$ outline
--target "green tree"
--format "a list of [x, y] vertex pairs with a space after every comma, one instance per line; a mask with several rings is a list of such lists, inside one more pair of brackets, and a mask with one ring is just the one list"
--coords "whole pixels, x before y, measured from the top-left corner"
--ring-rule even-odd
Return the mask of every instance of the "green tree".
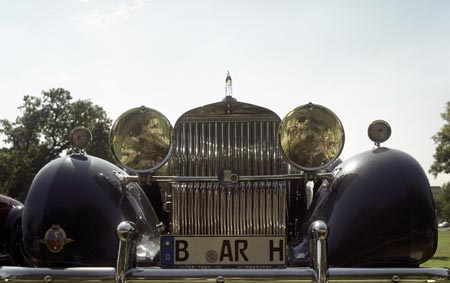
[[0, 149], [0, 192], [22, 201], [25, 199], [29, 187], [36, 173], [47, 163], [63, 154], [74, 152], [68, 137], [71, 130], [78, 126], [88, 127], [92, 134], [92, 142], [86, 150], [88, 154], [94, 155], [108, 160], [112, 160], [108, 144], [111, 121], [107, 116], [105, 110], [88, 100], [80, 100], [72, 102], [72, 97], [69, 91], [61, 88], [42, 91], [41, 97], [29, 96], [24, 96], [23, 103], [19, 108], [22, 114], [13, 122], [6, 120], [0, 120], [0, 132], [5, 138], [6, 147]]
[[450, 183], [445, 183], [443, 186], [441, 191], [437, 196], [435, 200], [436, 215], [437, 215], [439, 219], [448, 220], [450, 220]]
[[438, 133], [432, 137], [436, 145], [436, 150], [434, 156], [434, 161], [429, 171], [431, 173], [436, 177], [440, 173], [450, 173], [450, 101], [447, 102], [445, 113], [441, 113], [442, 120], [444, 118], [445, 123]]

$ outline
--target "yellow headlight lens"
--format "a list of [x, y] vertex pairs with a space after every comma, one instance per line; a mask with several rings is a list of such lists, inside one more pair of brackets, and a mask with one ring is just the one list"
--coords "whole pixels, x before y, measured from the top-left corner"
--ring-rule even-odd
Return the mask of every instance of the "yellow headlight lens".
[[309, 103], [309, 104], [297, 107], [285, 116], [280, 125], [279, 132], [279, 140], [282, 153], [293, 166], [299, 169], [307, 171], [317, 171], [325, 168], [337, 159], [342, 151], [344, 144], [344, 129], [338, 117], [330, 110], [320, 105]]
[[124, 167], [135, 172], [149, 172], [154, 171], [161, 167], [167, 160], [170, 154], [171, 148], [171, 142], [172, 126], [166, 117], [156, 110], [143, 106], [142, 107], [134, 108], [121, 115], [115, 122], [112, 127], [110, 139], [112, 152], [115, 159]]

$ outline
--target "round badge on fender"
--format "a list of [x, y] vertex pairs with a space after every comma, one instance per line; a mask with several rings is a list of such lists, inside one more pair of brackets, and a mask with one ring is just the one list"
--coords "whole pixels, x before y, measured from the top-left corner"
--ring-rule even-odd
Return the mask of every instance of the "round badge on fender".
[[112, 127], [110, 139], [111, 147], [114, 158], [124, 167], [129, 170], [140, 173], [152, 172], [163, 166], [168, 159], [170, 155], [172, 143], [171, 144], [172, 127], [167, 118], [159, 112], [153, 109], [143, 106], [129, 110], [121, 115], [115, 122]]
[[52, 225], [52, 227], [46, 231], [44, 238], [38, 241], [43, 244], [47, 247], [50, 252], [54, 253], [58, 253], [62, 251], [65, 245], [75, 240], [67, 238], [66, 232], [58, 225]]
[[325, 168], [332, 164], [339, 156], [342, 151], [344, 144], [344, 129], [338, 117], [329, 109], [320, 105], [309, 103], [309, 104], [298, 107], [286, 115], [282, 121], [279, 128], [279, 141], [282, 153], [291, 165], [299, 169], [306, 171], [317, 171]]

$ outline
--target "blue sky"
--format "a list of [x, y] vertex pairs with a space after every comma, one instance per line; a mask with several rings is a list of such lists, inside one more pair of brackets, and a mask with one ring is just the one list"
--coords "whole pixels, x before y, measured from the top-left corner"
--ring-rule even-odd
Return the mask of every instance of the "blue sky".
[[[321, 104], [331, 109], [340, 117], [346, 132], [346, 144], [342, 155], [343, 159], [373, 147], [367, 136], [367, 126], [375, 119], [386, 119], [391, 125], [394, 133], [385, 146], [403, 150], [417, 158], [427, 172], [432, 162], [435, 147], [431, 137], [444, 125], [440, 115], [450, 97], [450, 0], [412, 0], [270, 1], [230, 0], [226, 1], [136, 0], [125, 1], [107, 0], [0, 0], [0, 117], [12, 120], [20, 114], [17, 109], [24, 95], [39, 95], [41, 91], [56, 87], [68, 89], [75, 99], [88, 99], [104, 108], [113, 120], [129, 108], [145, 105], [164, 113], [174, 125], [178, 116], [191, 108], [223, 99], [226, 71], [230, 70], [233, 80], [234, 95], [238, 100], [272, 108], [281, 118], [297, 106], [310, 102]], [[450, 181], [450, 175], [441, 175], [436, 179], [430, 176], [430, 183], [435, 186]]]

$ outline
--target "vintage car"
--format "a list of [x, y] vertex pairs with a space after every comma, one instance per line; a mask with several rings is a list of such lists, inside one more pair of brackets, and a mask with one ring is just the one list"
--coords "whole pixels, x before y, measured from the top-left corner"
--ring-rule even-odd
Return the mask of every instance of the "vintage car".
[[419, 266], [432, 257], [437, 247], [437, 227], [431, 190], [425, 173], [416, 160], [405, 152], [381, 146], [390, 136], [391, 128], [387, 122], [378, 119], [369, 126], [368, 134], [375, 146], [345, 161], [339, 159], [345, 140], [343, 127], [338, 117], [326, 107], [310, 103], [295, 108], [282, 119], [270, 109], [237, 101], [232, 95], [232, 81], [228, 73], [225, 83], [226, 97], [221, 101], [190, 110], [183, 114], [172, 127], [168, 119], [156, 110], [143, 106], [126, 111], [114, 123], [111, 132], [111, 149], [117, 165], [84, 153], [91, 139], [89, 130], [79, 127], [71, 132], [72, 143], [79, 149], [77, 153], [57, 159], [44, 166], [34, 178], [24, 205], [7, 197], [0, 198], [1, 255], [0, 278], [6, 282], [181, 282], [450, 282], [449, 268], [423, 268]]

